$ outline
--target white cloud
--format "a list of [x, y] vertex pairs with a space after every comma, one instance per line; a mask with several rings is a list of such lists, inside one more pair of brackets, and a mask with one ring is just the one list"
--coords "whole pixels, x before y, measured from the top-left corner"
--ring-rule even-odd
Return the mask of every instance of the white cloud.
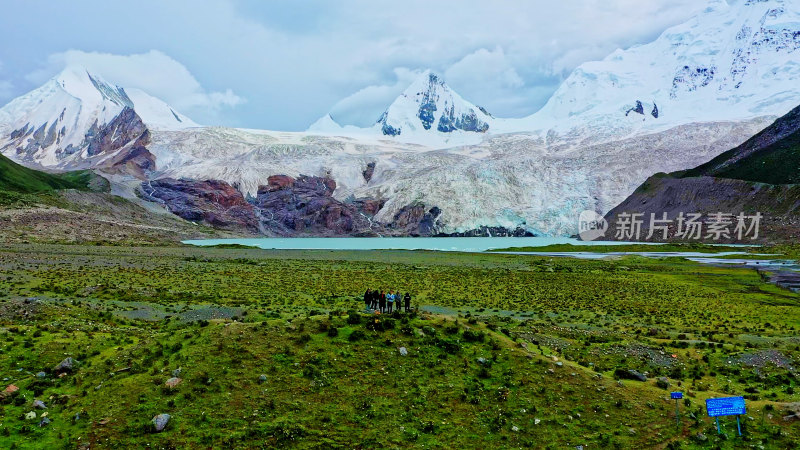
[[70, 65], [80, 65], [110, 82], [128, 88], [137, 88], [163, 100], [172, 106], [190, 116], [194, 112], [205, 113], [209, 109], [214, 113], [224, 107], [234, 107], [246, 101], [229, 89], [220, 92], [206, 91], [185, 66], [162, 52], [153, 50], [146, 53], [126, 55], [70, 50], [65, 52], [49, 55], [46, 68], [33, 72], [27, 76], [28, 80], [40, 84], [57, 72]]
[[4, 80], [0, 80], [0, 100], [8, 99], [12, 97], [14, 90], [14, 86], [10, 81]]
[[[1, 106], [5, 101], [5, 100], [9, 99], [13, 96], [14, 92], [14, 85], [8, 80], [0, 79], [0, 98]], [[2, 73], [4, 66], [2, 61], [0, 61], [0, 73]]]
[[369, 126], [374, 124], [382, 112], [390, 105], [392, 101], [408, 87], [422, 71], [413, 71], [406, 68], [395, 68], [394, 73], [396, 78], [393, 84], [372, 85], [365, 87], [337, 102], [332, 108], [330, 113], [333, 119], [341, 125]]
[[525, 82], [507, 58], [502, 48], [498, 46], [494, 50], [480, 49], [467, 55], [447, 69], [444, 73], [445, 80], [455, 91], [460, 93], [470, 101], [484, 107], [491, 112], [501, 110], [506, 116], [510, 112], [503, 100], [513, 97], [517, 101], [522, 101], [526, 98]]

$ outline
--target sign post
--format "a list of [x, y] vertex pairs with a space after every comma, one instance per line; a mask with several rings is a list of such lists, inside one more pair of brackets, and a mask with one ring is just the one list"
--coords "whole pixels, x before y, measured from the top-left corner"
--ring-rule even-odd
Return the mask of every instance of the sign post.
[[679, 400], [683, 398], [683, 393], [681, 392], [671, 392], [671, 398], [675, 400], [676, 406], [676, 424], [679, 428], [680, 426], [679, 405]]
[[728, 397], [726, 398], [712, 398], [706, 400], [707, 412], [710, 417], [715, 417], [717, 425], [718, 434], [721, 434], [721, 430], [719, 420], [719, 416], [724, 416], [735, 415], [737, 419], [737, 430], [740, 437], [741, 435], [741, 428], [739, 416], [746, 413], [745, 401], [743, 397]]

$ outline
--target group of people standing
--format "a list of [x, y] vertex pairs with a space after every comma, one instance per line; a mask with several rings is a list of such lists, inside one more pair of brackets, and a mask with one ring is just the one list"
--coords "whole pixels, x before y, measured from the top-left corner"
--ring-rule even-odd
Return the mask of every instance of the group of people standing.
[[367, 289], [364, 295], [364, 302], [367, 309], [378, 311], [381, 313], [392, 313], [396, 303], [396, 311], [400, 312], [402, 307], [405, 306], [405, 312], [410, 312], [411, 296], [407, 291], [403, 296], [400, 291], [391, 291], [387, 292]]

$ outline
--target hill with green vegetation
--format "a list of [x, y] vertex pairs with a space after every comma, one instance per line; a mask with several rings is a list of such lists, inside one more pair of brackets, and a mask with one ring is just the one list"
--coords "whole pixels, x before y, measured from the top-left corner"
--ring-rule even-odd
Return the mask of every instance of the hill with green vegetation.
[[110, 182], [101, 175], [89, 170], [52, 174], [23, 167], [0, 154], [0, 240], [7, 242], [32, 242], [87, 243], [121, 245], [149, 245], [170, 243], [174, 244], [184, 239], [222, 237], [236, 237], [229, 233], [219, 232], [207, 226], [192, 224], [156, 207], [148, 207], [144, 203], [110, 194]]
[[683, 178], [705, 176], [734, 179], [775, 185], [800, 183], [800, 106], [776, 121], [771, 125], [741, 145], [722, 154], [707, 163], [687, 171], [680, 176]]
[[91, 171], [72, 172], [61, 174], [52, 174], [27, 168], [16, 163], [0, 154], [0, 191], [9, 191], [28, 194], [52, 191], [62, 189], [86, 189], [91, 179]]

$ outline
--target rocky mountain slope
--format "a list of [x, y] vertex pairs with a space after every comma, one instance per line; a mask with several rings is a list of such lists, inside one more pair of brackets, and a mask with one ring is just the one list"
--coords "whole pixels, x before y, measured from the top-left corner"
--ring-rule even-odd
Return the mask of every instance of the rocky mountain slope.
[[[622, 203], [610, 211], [606, 217], [610, 227], [606, 237], [622, 239], [617, 232], [628, 227], [618, 224], [622, 214], [641, 213], [644, 220], [642, 239], [649, 234], [651, 213], [662, 219], [662, 213], [667, 213], [669, 219], [675, 220], [679, 214], [699, 213], [703, 215], [701, 221], [706, 229], [717, 213], [732, 214], [729, 237], [718, 236], [725, 242], [769, 242], [782, 241], [797, 242], [800, 238], [800, 185], [797, 178], [800, 170], [800, 107], [798, 107], [744, 143], [693, 169], [669, 174], [658, 174], [650, 178]], [[753, 240], [753, 232], [743, 238], [734, 232], [740, 212], [750, 217], [761, 214], [759, 237]], [[671, 226], [665, 239], [661, 230], [651, 240], [682, 240], [689, 238], [676, 235], [680, 231], [676, 221]], [[699, 240], [713, 241], [716, 236], [703, 232]], [[751, 221], [744, 221], [749, 229]]]
[[[437, 75], [426, 71], [389, 106], [375, 126], [363, 129], [337, 124], [327, 115], [308, 132], [297, 133], [198, 126], [162, 102], [108, 83], [79, 69], [69, 69], [39, 89], [0, 109], [0, 152], [29, 166], [64, 169], [99, 168], [121, 179], [134, 177], [144, 182], [137, 191], [174, 211], [218, 226], [282, 234], [298, 233], [296, 226], [302, 216], [302, 233], [325, 235], [384, 233], [451, 234], [485, 232], [573, 235], [577, 230], [577, 218], [582, 210], [610, 211], [652, 174], [693, 168], [744, 142], [800, 102], [799, 67], [794, 61], [800, 50], [800, 5], [785, 0], [714, 2], [701, 14], [684, 24], [668, 29], [652, 43], [614, 52], [602, 61], [585, 63], [573, 72], [540, 112], [523, 119], [498, 119], [460, 97]], [[333, 181], [334, 189], [302, 189], [302, 193], [270, 193], [270, 178], [280, 176], [304, 181], [317, 179]], [[220, 213], [233, 197], [252, 205], [254, 218]], [[290, 203], [299, 198], [314, 199], [319, 211]], [[322, 220], [328, 207], [339, 212]], [[408, 211], [418, 211], [411, 222], [405, 221]], [[285, 219], [265, 222], [265, 216]], [[267, 192], [268, 201], [258, 202]]]

